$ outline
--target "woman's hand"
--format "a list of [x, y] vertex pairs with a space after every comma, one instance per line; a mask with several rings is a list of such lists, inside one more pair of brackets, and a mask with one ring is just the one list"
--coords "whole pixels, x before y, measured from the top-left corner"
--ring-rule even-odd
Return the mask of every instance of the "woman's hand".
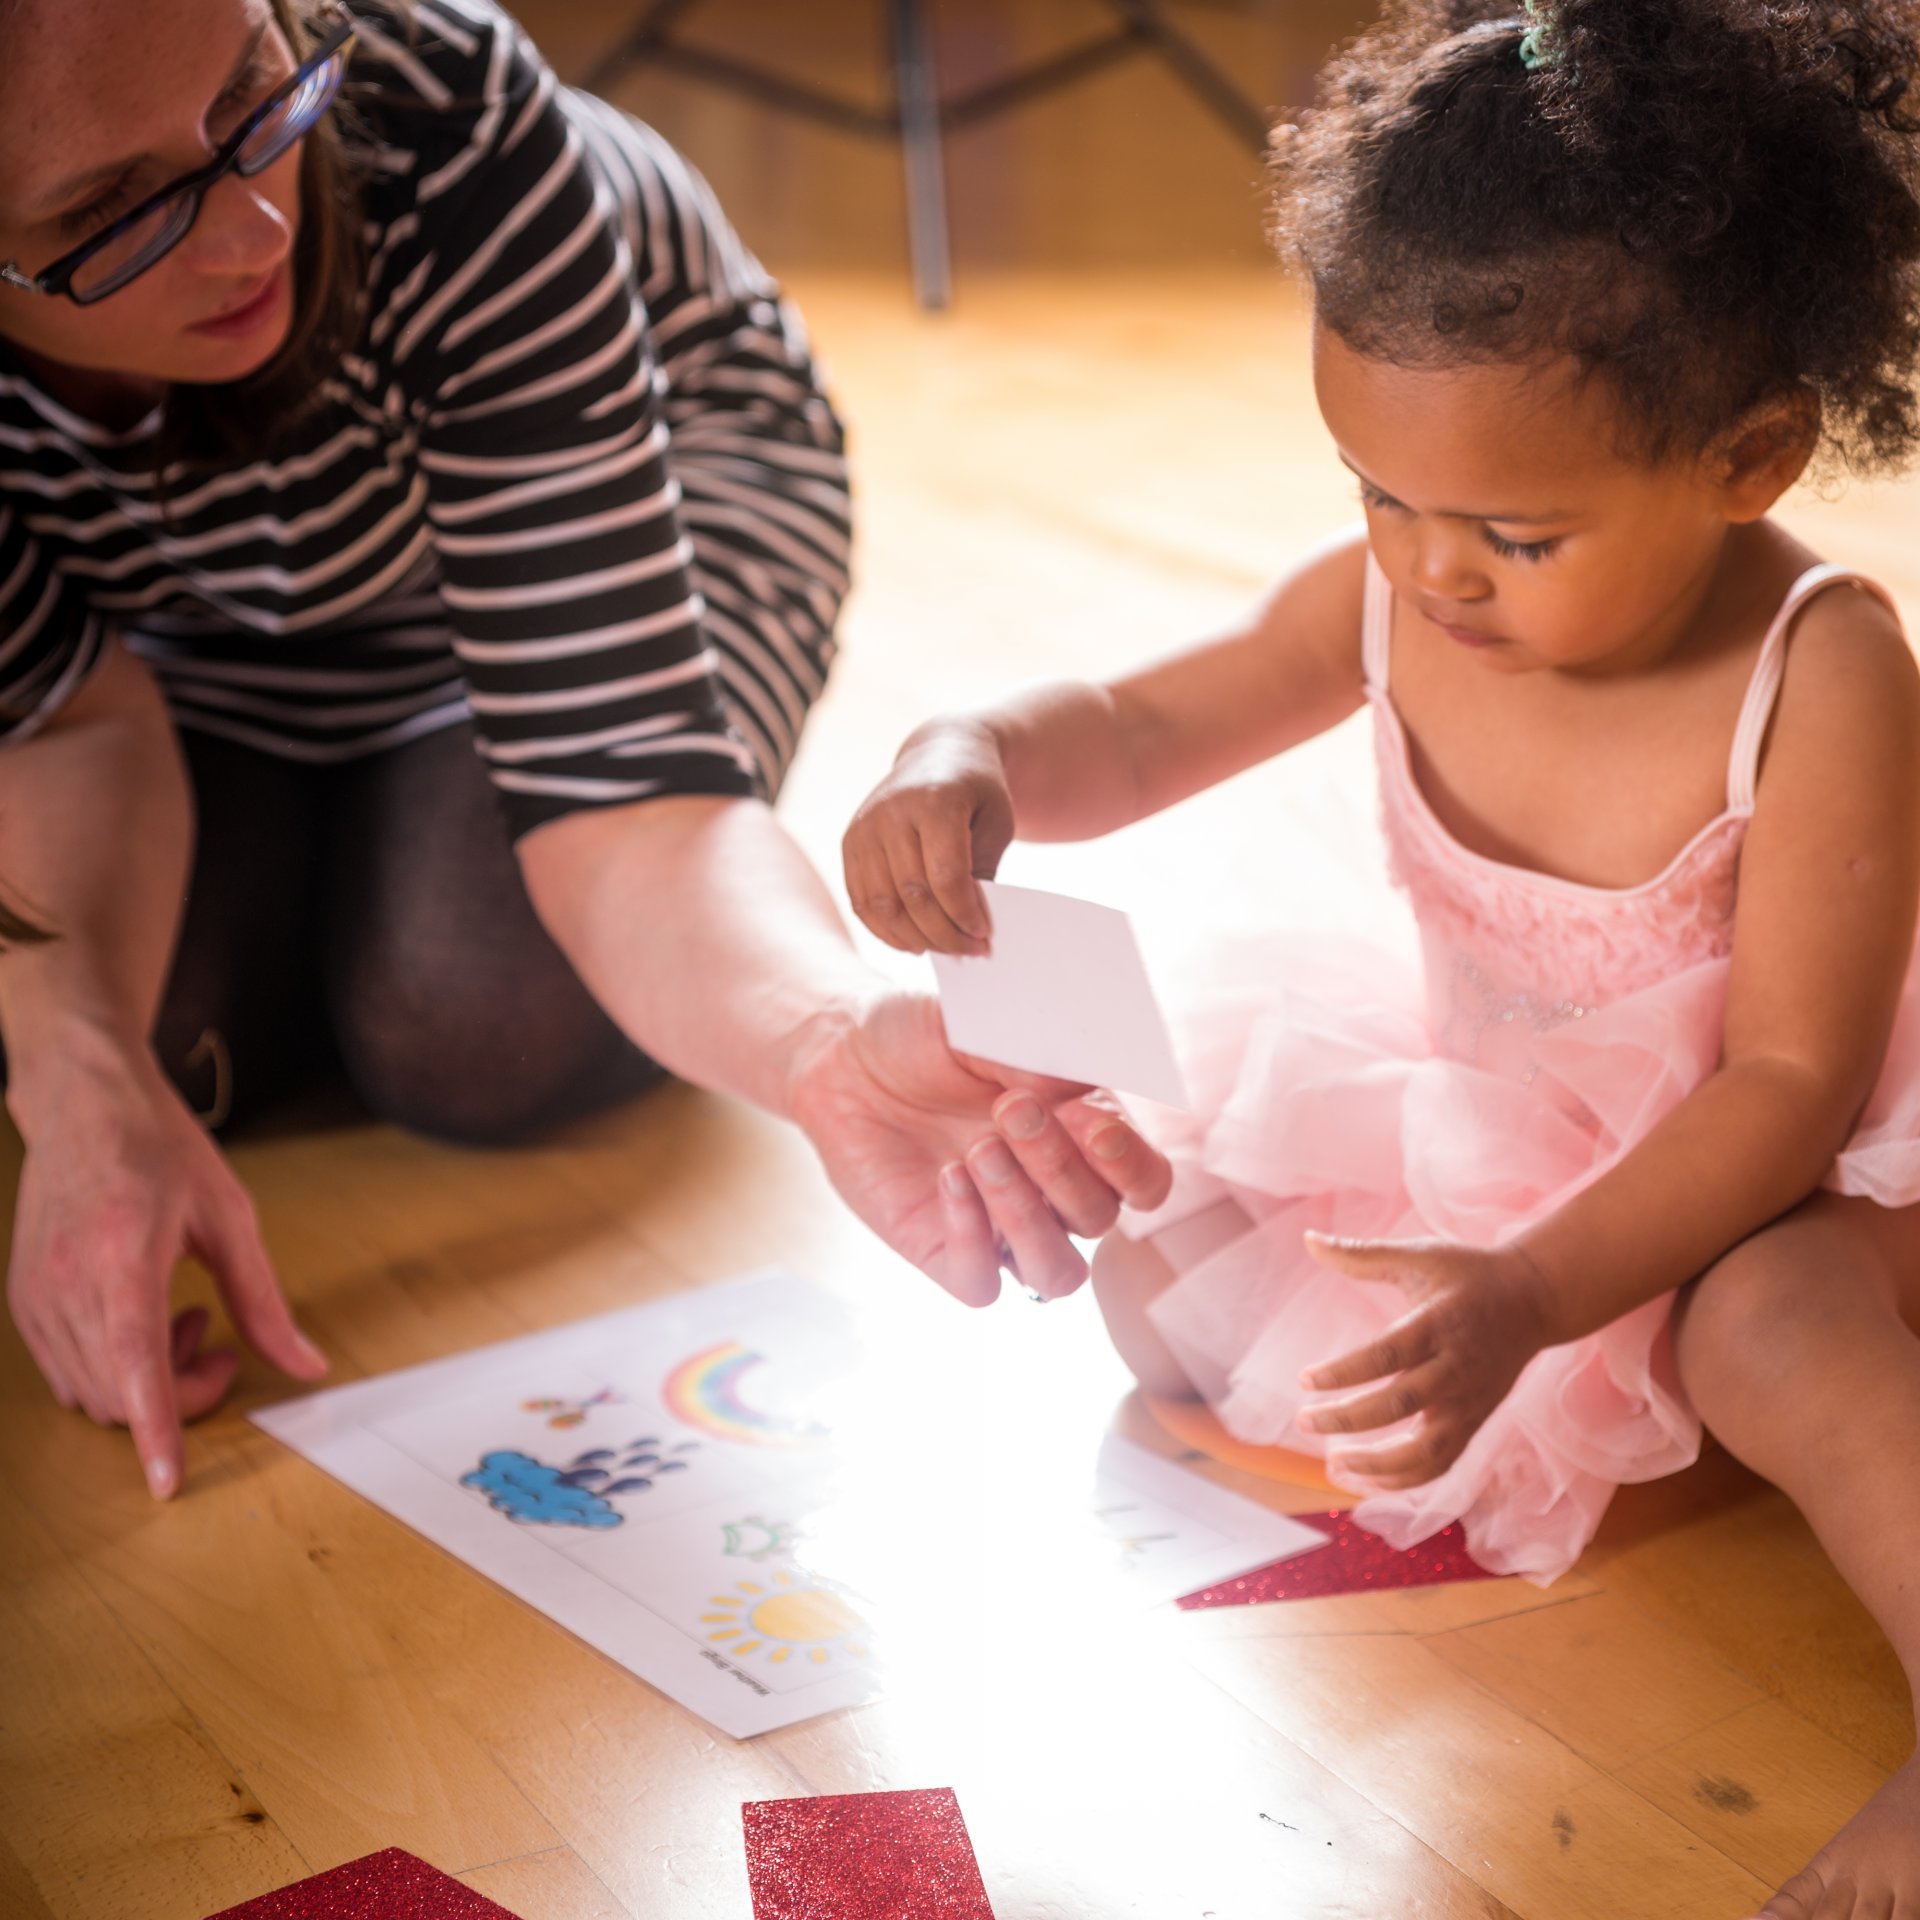
[[198, 1307], [169, 1316], [173, 1269], [183, 1256], [197, 1257], [212, 1271], [237, 1331], [264, 1357], [299, 1379], [325, 1372], [326, 1360], [298, 1330], [264, 1251], [248, 1194], [149, 1054], [129, 1057], [75, 1060], [53, 1088], [44, 1085], [22, 1130], [28, 1141], [18, 1194], [7, 1290], [11, 1313], [56, 1399], [102, 1423], [129, 1426], [151, 1492], [160, 1499], [176, 1492], [185, 1472], [181, 1424], [211, 1410], [226, 1394], [239, 1363], [233, 1350], [200, 1350], [208, 1316]]
[[1339, 1483], [1364, 1482], [1365, 1490], [1393, 1491], [1429, 1482], [1453, 1464], [1483, 1422], [1505, 1397], [1528, 1360], [1551, 1342], [1546, 1279], [1530, 1257], [1520, 1249], [1477, 1250], [1439, 1242], [1359, 1242], [1309, 1234], [1305, 1243], [1315, 1259], [1354, 1279], [1395, 1282], [1414, 1305], [1372, 1343], [1302, 1373], [1303, 1384], [1317, 1391], [1359, 1389], [1302, 1411], [1300, 1426], [1320, 1434], [1362, 1433], [1419, 1415], [1417, 1426], [1406, 1436], [1359, 1446], [1328, 1447], [1327, 1470]]
[[1111, 1095], [1044, 1080], [953, 1054], [945, 1042], [936, 1000], [893, 992], [876, 997], [807, 1050], [795, 1076], [788, 1110], [815, 1146], [837, 1191], [866, 1224], [898, 1252], [967, 1304], [988, 1305], [999, 1295], [1001, 1266], [1012, 1266], [1024, 1284], [1047, 1298], [1071, 1292], [1086, 1276], [1086, 1263], [1068, 1235], [1096, 1236], [1111, 1228], [1122, 1201], [1149, 1207], [1164, 1199], [1172, 1177], [1167, 1161], [1136, 1133]]
[[842, 842], [847, 896], [863, 923], [880, 938], [901, 951], [977, 955], [988, 951], [992, 924], [977, 880], [992, 877], [1014, 833], [1014, 810], [999, 752], [990, 730], [975, 721], [944, 721], [921, 729], [908, 739], [891, 771], [860, 806]]

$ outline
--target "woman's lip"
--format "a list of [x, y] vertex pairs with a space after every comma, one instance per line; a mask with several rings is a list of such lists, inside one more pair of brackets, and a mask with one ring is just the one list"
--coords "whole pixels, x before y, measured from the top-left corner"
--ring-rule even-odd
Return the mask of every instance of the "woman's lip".
[[224, 337], [249, 332], [268, 318], [277, 306], [282, 282], [280, 269], [264, 277], [257, 289], [236, 305], [192, 326], [189, 330]]

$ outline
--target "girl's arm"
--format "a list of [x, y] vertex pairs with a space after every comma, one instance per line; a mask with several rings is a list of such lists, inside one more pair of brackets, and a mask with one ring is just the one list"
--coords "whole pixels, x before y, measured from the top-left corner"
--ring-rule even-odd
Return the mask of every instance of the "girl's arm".
[[1054, 841], [1093, 838], [1135, 822], [1327, 729], [1356, 709], [1364, 696], [1359, 640], [1366, 551], [1358, 530], [1314, 554], [1283, 579], [1240, 624], [1219, 636], [1112, 682], [1044, 685], [978, 713], [933, 719], [907, 739], [891, 772], [860, 807], [845, 839], [844, 854], [848, 895], [863, 921], [881, 938], [906, 951], [980, 952], [987, 945], [988, 919], [976, 879], [991, 876], [1012, 839]]
[[101, 1421], [129, 1424], [152, 1491], [169, 1495], [181, 1482], [181, 1420], [208, 1410], [223, 1394], [237, 1364], [230, 1353], [198, 1354], [199, 1313], [169, 1324], [168, 1295], [175, 1262], [194, 1253], [215, 1272], [237, 1327], [266, 1358], [304, 1378], [325, 1370], [323, 1360], [297, 1331], [262, 1248], [247, 1195], [160, 1070], [148, 1043], [182, 913], [191, 839], [190, 797], [170, 723], [147, 669], [115, 645], [85, 684], [30, 738], [0, 748], [0, 873], [13, 899], [57, 937], [0, 952], [0, 1025], [7, 1051], [7, 1104], [26, 1144], [8, 1276], [9, 1309], [57, 1398]]
[[1741, 865], [1736, 932], [1720, 1067], [1607, 1175], [1522, 1239], [1547, 1282], [1552, 1340], [1575, 1338], [1701, 1273], [1733, 1245], [1810, 1195], [1831, 1166], [1876, 1084], [1913, 947], [1920, 882], [1920, 673], [1892, 615], [1865, 594], [1828, 591], [1798, 621]]
[[1869, 597], [1828, 592], [1798, 619], [1743, 858], [1721, 1062], [1714, 1073], [1591, 1186], [1513, 1242], [1491, 1252], [1443, 1244], [1308, 1242], [1318, 1259], [1353, 1277], [1398, 1282], [1410, 1309], [1374, 1343], [1307, 1372], [1312, 1389], [1354, 1389], [1308, 1410], [1302, 1423], [1320, 1433], [1362, 1433], [1420, 1413], [1408, 1436], [1337, 1447], [1328, 1464], [1348, 1480], [1387, 1490], [1422, 1483], [1448, 1468], [1536, 1351], [1589, 1334], [1702, 1273], [1732, 1247], [1808, 1197], [1831, 1167], [1876, 1084], [1913, 947], [1920, 879], [1920, 673], [1895, 621]]

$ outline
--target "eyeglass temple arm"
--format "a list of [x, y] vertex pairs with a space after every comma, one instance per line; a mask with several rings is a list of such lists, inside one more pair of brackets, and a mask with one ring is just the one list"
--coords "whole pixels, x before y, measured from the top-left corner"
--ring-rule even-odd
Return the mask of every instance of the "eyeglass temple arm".
[[36, 279], [26, 276], [19, 271], [12, 261], [0, 263], [0, 281], [25, 291], [40, 293], [44, 291]]

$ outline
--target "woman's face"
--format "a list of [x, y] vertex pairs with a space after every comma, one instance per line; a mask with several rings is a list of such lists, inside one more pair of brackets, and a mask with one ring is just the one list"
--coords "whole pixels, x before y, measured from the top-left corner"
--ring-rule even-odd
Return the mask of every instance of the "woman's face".
[[[35, 275], [155, 190], [204, 163], [252, 108], [290, 76], [296, 63], [267, 0], [0, 0], [0, 257]], [[299, 218], [299, 146], [251, 180], [229, 173], [207, 193], [194, 226], [170, 253], [128, 285], [89, 307], [0, 284], [0, 336], [57, 365], [142, 382], [220, 383], [243, 378], [269, 361], [286, 338], [293, 310], [292, 259]]]

